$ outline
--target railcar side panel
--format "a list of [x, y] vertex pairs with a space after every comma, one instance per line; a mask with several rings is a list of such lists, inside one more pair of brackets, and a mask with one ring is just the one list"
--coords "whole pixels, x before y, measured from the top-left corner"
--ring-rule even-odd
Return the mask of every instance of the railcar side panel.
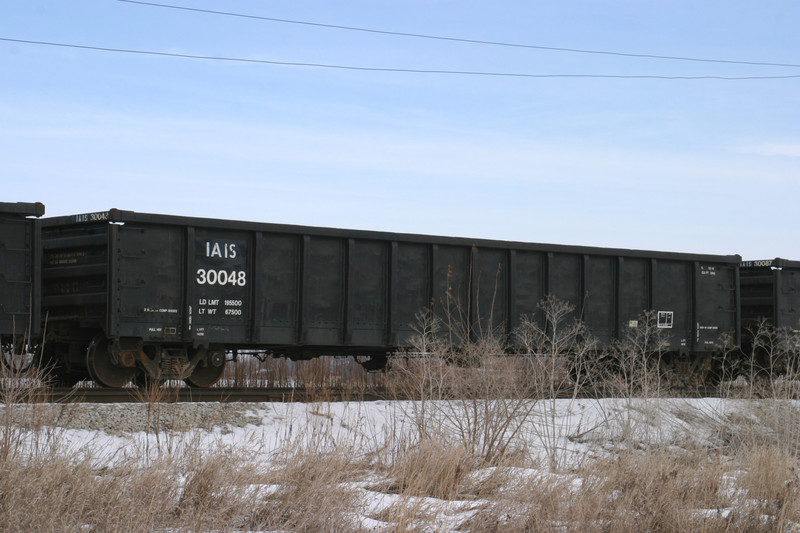
[[29, 338], [40, 331], [40, 244], [39, 221], [25, 217], [32, 216], [40, 216], [44, 211], [43, 204], [21, 203], [0, 203], [0, 334], [25, 337]]
[[185, 240], [183, 228], [172, 226], [161, 226], [107, 225], [112, 243], [112, 251], [109, 255], [110, 286], [109, 319], [105, 331], [108, 336], [137, 337], [147, 340], [182, 340], [185, 323], [185, 316], [183, 303], [184, 261]]
[[107, 224], [93, 224], [88, 226], [45, 227], [42, 231], [43, 260], [42, 264], [43, 296], [42, 305], [47, 315], [48, 326], [58, 328], [62, 326], [73, 329], [77, 327], [98, 330], [107, 326], [109, 317], [109, 269], [108, 252], [110, 245]]
[[388, 305], [388, 272], [389, 258], [387, 242], [361, 239], [348, 239], [347, 317], [344, 344], [355, 346], [386, 346], [389, 342], [386, 338]]
[[731, 265], [717, 264], [712, 264], [705, 262], [699, 262], [694, 265], [695, 273], [695, 299], [696, 305], [695, 342], [694, 349], [702, 350], [721, 346], [721, 337], [725, 335], [730, 336], [732, 342], [737, 342], [737, 333], [738, 327], [736, 318], [738, 314], [737, 289], [737, 268]]
[[540, 327], [544, 327], [544, 318], [539, 305], [546, 295], [546, 254], [528, 251], [512, 251], [511, 272], [511, 323], [512, 329], [518, 327], [526, 320], [532, 320]]
[[473, 248], [472, 284], [472, 293], [471, 297], [472, 305], [472, 327], [480, 334], [491, 332], [500, 334], [509, 332], [509, 283], [508, 250], [485, 248]]
[[409, 242], [400, 242], [394, 241], [391, 245], [391, 260], [390, 269], [391, 289], [390, 300], [391, 330], [389, 344], [397, 346], [408, 346], [412, 337], [417, 333], [418, 325], [418, 315], [422, 310], [430, 308], [432, 304], [432, 247], [426, 244]]
[[570, 304], [574, 309], [572, 317], [579, 319], [584, 297], [581, 293], [582, 283], [582, 256], [578, 254], [548, 253], [548, 282], [547, 295], [555, 297]]
[[777, 317], [776, 322], [780, 327], [787, 328], [795, 332], [800, 332], [800, 268], [784, 268], [775, 272], [775, 276]]
[[587, 327], [592, 333], [603, 345], [607, 345], [615, 337], [616, 275], [616, 258], [603, 256], [584, 256], [585, 284], [583, 314], [583, 318]]
[[693, 317], [692, 306], [693, 302], [692, 285], [693, 274], [691, 269], [692, 263], [676, 261], [652, 261], [652, 299], [653, 305], [652, 309], [657, 313], [657, 328], [663, 330], [665, 338], [669, 344], [668, 349], [678, 351], [689, 351], [692, 347]]
[[302, 329], [300, 338], [301, 344], [328, 346], [337, 346], [343, 342], [342, 331], [345, 309], [345, 242], [342, 238], [305, 235], [303, 239], [302, 290], [302, 314], [301, 319]]
[[0, 333], [13, 334], [24, 334], [32, 326], [31, 305], [32, 301], [33, 243], [32, 223], [25, 218], [0, 216]]
[[257, 327], [254, 340], [261, 343], [277, 345], [290, 345], [299, 341], [299, 313], [301, 258], [301, 238], [296, 235], [273, 233], [262, 233], [254, 264], [253, 277], [259, 296], [253, 304], [258, 310], [256, 314], [262, 318]]
[[[250, 262], [252, 234], [247, 232], [188, 227], [188, 231], [186, 304], [190, 309], [190, 336], [197, 343], [230, 343], [247, 342], [250, 337], [250, 321], [252, 305], [251, 289], [254, 279]], [[176, 283], [177, 289], [181, 288], [183, 284]], [[168, 264], [161, 268], [171, 268]]]
[[619, 295], [618, 311], [619, 321], [618, 334], [619, 338], [625, 338], [629, 330], [638, 326], [644, 311], [653, 309], [651, 301], [650, 286], [651, 282], [650, 271], [650, 261], [643, 258], [632, 258], [622, 257], [618, 260], [620, 273], [617, 291]]
[[433, 244], [434, 276], [432, 282], [434, 289], [433, 301], [435, 313], [449, 322], [463, 327], [468, 325], [470, 304], [469, 296], [470, 268], [470, 248], [465, 246], [443, 245]]

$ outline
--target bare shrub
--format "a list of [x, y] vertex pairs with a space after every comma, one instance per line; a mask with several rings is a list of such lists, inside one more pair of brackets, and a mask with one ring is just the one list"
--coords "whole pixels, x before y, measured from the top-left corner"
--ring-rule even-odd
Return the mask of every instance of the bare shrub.
[[662, 369], [662, 361], [666, 351], [667, 343], [662, 329], [657, 328], [657, 318], [654, 311], [646, 311], [637, 321], [637, 327], [627, 328], [623, 338], [618, 342], [612, 344], [602, 376], [605, 386], [611, 394], [628, 398], [640, 397], [649, 398], [662, 396], [667, 389], [666, 376]]
[[782, 328], [774, 328], [767, 320], [761, 320], [750, 325], [745, 332], [742, 347], [732, 346], [724, 353], [722, 381], [719, 393], [727, 398], [769, 398], [796, 399], [800, 398], [800, 384], [796, 379], [800, 374], [800, 329]]
[[797, 369], [797, 362], [796, 357], [800, 350], [800, 333], [784, 328], [775, 329], [767, 320], [761, 320], [749, 327], [746, 335], [745, 352], [741, 372], [750, 386], [751, 395], [773, 397], [782, 393], [779, 387], [779, 378], [785, 375], [796, 375]]
[[533, 431], [546, 450], [551, 468], [555, 470], [563, 461], [562, 441], [568, 424], [557, 416], [556, 401], [560, 395], [575, 400], [596, 372], [597, 343], [574, 313], [574, 308], [566, 302], [548, 298], [540, 303], [541, 317], [526, 317], [514, 333], [513, 346], [508, 346], [498, 333], [487, 328], [479, 333], [452, 317], [441, 319], [426, 312], [418, 315], [419, 322], [413, 348], [404, 356], [393, 360], [389, 383], [398, 398], [410, 399], [407, 415], [417, 429], [418, 443], [431, 438], [439, 442], [452, 442], [489, 464], [499, 464], [510, 455], [517, 456], [526, 450], [529, 436], [523, 431]]
[[416, 428], [419, 444], [431, 439], [441, 443], [453, 443], [490, 464], [500, 461], [506, 454], [522, 445], [519, 439], [519, 433], [537, 401], [531, 397], [529, 386], [525, 379], [524, 361], [506, 356], [503, 342], [494, 335], [489, 334], [469, 342], [460, 339], [456, 345], [450, 343], [454, 337], [442, 331], [443, 322], [427, 314], [422, 314], [417, 336], [413, 340], [414, 347], [408, 357], [393, 360], [390, 384], [396, 395], [410, 400], [406, 414]]
[[800, 396], [800, 332], [784, 329], [776, 330], [763, 321], [755, 325], [749, 334], [750, 340], [746, 349], [737, 359], [738, 366], [732, 368], [727, 378], [738, 374], [736, 381], [726, 380], [720, 389], [720, 394], [736, 407], [735, 411], [720, 413], [719, 444], [726, 452], [735, 454], [745, 450], [766, 446], [774, 448], [793, 457], [800, 458], [800, 406], [796, 401]]
[[576, 397], [581, 390], [590, 383], [589, 379], [597, 373], [598, 347], [597, 342], [580, 319], [574, 316], [576, 308], [568, 302], [549, 297], [539, 303], [539, 313], [534, 316], [524, 316], [520, 325], [514, 332], [516, 342], [529, 367], [527, 375], [531, 392], [541, 397], [554, 398], [558, 395], [566, 393], [570, 397]]
[[35, 367], [23, 370], [0, 363], [0, 459], [12, 459], [22, 455], [35, 454], [56, 445], [58, 438], [58, 432], [47, 426], [49, 420], [44, 416], [41, 404], [47, 397], [47, 388], [44, 384], [43, 372]]
[[574, 306], [565, 301], [547, 297], [539, 305], [539, 316], [525, 317], [514, 333], [522, 354], [520, 356], [526, 367], [525, 377], [530, 397], [540, 398], [540, 409], [532, 409], [530, 414], [535, 415], [535, 422], [531, 427], [532, 435], [542, 444], [550, 471], [557, 471], [565, 465], [567, 452], [561, 444], [568, 430], [570, 417], [559, 416], [559, 406], [563, 405], [563, 412], [571, 413], [573, 403], [584, 390], [592, 385], [598, 373], [597, 365], [602, 360], [598, 353], [597, 342], [587, 329], [584, 323], [575, 316]]
[[598, 363], [592, 376], [594, 391], [619, 400], [612, 404], [599, 404], [604, 413], [601, 437], [615, 443], [621, 450], [631, 450], [663, 445], [665, 437], [669, 439], [670, 428], [665, 417], [662, 399], [671, 390], [669, 382], [675, 383], [676, 376], [664, 367], [663, 360], [668, 346], [663, 331], [657, 327], [657, 318], [655, 312], [649, 311], [639, 317], [636, 326], [627, 329], [623, 338], [611, 344]]

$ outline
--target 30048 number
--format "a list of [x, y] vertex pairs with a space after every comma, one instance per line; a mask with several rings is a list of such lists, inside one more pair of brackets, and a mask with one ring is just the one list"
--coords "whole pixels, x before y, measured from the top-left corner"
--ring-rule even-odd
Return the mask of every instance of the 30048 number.
[[246, 286], [246, 271], [232, 271], [207, 269], [199, 268], [196, 273], [196, 282], [201, 285], [223, 285]]

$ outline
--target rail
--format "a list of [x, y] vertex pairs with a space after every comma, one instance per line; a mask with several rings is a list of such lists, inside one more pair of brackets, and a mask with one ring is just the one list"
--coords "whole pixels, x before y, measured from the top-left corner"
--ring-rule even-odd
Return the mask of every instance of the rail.
[[[373, 401], [403, 399], [384, 389], [359, 390], [322, 388], [318, 389], [288, 388], [227, 388], [215, 387], [204, 389], [163, 387], [155, 389], [142, 389], [128, 387], [120, 389], [104, 388], [62, 388], [42, 389], [26, 396], [26, 401], [37, 402], [82, 403], [153, 403], [230, 402], [256, 403], [265, 402], [306, 402]], [[719, 392], [716, 387], [700, 387], [689, 390], [673, 391], [672, 397], [698, 398], [707, 397], [719, 397]], [[615, 396], [596, 392], [583, 391], [576, 396], [573, 390], [556, 392], [557, 399], [579, 398], [584, 399]]]
[[128, 387], [119, 389], [105, 388], [63, 388], [43, 389], [31, 395], [31, 400], [35, 402], [108, 403], [187, 402], [304, 402], [327, 401], [374, 401], [388, 399], [388, 395], [381, 390], [361, 391], [326, 389], [278, 388], [174, 388], [164, 387], [156, 389], [141, 389]]

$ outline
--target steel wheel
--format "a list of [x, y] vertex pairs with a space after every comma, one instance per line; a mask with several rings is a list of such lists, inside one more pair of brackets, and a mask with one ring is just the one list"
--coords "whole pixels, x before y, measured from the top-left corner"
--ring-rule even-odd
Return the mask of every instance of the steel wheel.
[[136, 367], [126, 367], [113, 364], [110, 356], [108, 339], [102, 336], [98, 336], [91, 343], [87, 351], [86, 362], [89, 373], [92, 379], [99, 385], [112, 388], [119, 388], [130, 382], [134, 377], [137, 371]]
[[14, 374], [24, 374], [30, 369], [33, 364], [35, 357], [34, 352], [30, 349], [26, 349], [10, 344], [2, 347], [2, 362], [3, 366]]
[[206, 388], [216, 383], [221, 377], [224, 371], [225, 365], [225, 354], [224, 350], [219, 349], [208, 352], [207, 361], [200, 361], [189, 376], [184, 379], [187, 384], [193, 387]]

